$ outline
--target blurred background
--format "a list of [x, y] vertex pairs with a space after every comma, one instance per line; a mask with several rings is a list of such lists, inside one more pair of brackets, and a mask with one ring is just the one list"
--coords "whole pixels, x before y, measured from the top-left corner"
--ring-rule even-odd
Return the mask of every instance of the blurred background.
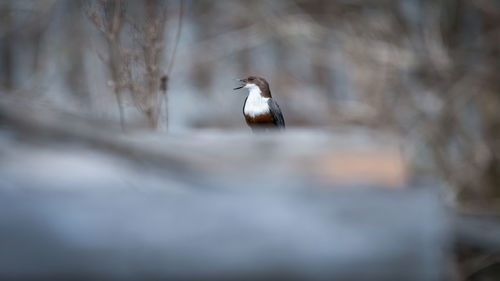
[[[500, 209], [500, 1], [434, 0], [236, 1], [113, 1], [1, 0], [0, 5], [0, 183], [4, 190], [32, 189], [41, 190], [174, 190], [195, 186], [204, 188], [235, 187], [262, 188], [289, 187], [373, 186], [399, 190], [428, 189], [439, 198], [442, 206], [456, 212], [497, 218]], [[232, 91], [236, 79], [256, 74], [267, 79], [274, 99], [279, 103], [287, 125], [287, 132], [253, 136], [243, 120], [242, 108], [246, 93]], [[489, 242], [455, 258], [457, 266], [439, 266], [459, 281], [489, 266], [499, 268], [498, 257], [487, 251], [493, 243], [498, 254], [498, 238], [490, 237]], [[429, 221], [430, 228], [449, 223], [436, 219]]]

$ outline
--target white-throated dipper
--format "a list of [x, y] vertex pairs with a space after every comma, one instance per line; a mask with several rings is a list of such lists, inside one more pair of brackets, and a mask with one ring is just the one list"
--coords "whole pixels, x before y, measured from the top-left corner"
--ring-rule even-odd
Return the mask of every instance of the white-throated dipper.
[[272, 98], [268, 82], [263, 78], [254, 76], [250, 76], [243, 79], [238, 79], [242, 84], [232, 90], [237, 90], [242, 88], [246, 88], [250, 91], [245, 101], [243, 107], [243, 114], [248, 125], [254, 131], [257, 129], [268, 129], [273, 128], [284, 129], [285, 125], [284, 118], [278, 105]]

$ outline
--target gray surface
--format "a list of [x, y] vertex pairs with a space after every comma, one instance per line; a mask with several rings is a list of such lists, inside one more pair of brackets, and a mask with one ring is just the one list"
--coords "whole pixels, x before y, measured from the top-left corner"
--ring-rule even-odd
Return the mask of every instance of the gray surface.
[[120, 192], [106, 191], [66, 192], [48, 191], [2, 192], [0, 199], [0, 278], [68, 279], [81, 278], [88, 280], [208, 279], [213, 280], [240, 278], [259, 280], [276, 278], [310, 280], [439, 280], [443, 263], [442, 249], [446, 245], [443, 213], [436, 199], [426, 192], [413, 190], [397, 191], [381, 190], [317, 191], [294, 189], [276, 189], [272, 190], [164, 192]]
[[443, 254], [450, 237], [446, 232], [446, 220], [438, 200], [423, 190], [343, 189], [337, 189], [315, 177], [309, 161], [339, 150], [357, 148], [373, 150], [393, 145], [387, 140], [350, 133], [340, 137], [323, 130], [288, 130], [281, 134], [251, 135], [246, 132], [207, 131], [189, 135], [121, 134], [108, 128], [103, 124], [49, 111], [36, 111], [18, 103], [0, 103], [0, 209], [0, 279], [76, 280], [212, 280], [231, 279], [269, 280], [277, 278], [303, 280], [439, 280], [444, 267]]

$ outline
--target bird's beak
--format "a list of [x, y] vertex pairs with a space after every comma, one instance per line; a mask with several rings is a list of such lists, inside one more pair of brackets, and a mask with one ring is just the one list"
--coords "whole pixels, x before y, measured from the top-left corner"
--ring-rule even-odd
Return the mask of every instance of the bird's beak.
[[233, 88], [233, 90], [237, 90], [242, 88], [246, 85], [243, 83], [243, 79], [236, 79], [237, 82], [238, 80], [241, 84], [240, 86]]

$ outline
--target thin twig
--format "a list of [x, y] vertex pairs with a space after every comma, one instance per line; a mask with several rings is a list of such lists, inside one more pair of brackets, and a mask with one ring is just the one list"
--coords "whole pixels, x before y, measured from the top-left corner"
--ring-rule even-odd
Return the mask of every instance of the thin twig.
[[177, 49], [180, 38], [182, 26], [183, 13], [184, 7], [184, 1], [180, 0], [180, 6], [178, 22], [177, 31], [173, 50], [170, 58], [169, 63], [167, 70], [167, 76], [170, 77], [173, 67]]
[[[184, 1], [180, 0], [180, 3], [178, 22], [174, 46], [169, 62], [167, 69], [167, 74], [161, 78], [161, 83], [160, 88], [163, 93], [163, 101], [165, 105], [165, 125], [168, 131], [168, 107], [167, 86], [173, 67], [180, 38], [182, 28], [184, 5]], [[162, 101], [160, 101], [159, 107], [161, 111], [161, 105]]]

